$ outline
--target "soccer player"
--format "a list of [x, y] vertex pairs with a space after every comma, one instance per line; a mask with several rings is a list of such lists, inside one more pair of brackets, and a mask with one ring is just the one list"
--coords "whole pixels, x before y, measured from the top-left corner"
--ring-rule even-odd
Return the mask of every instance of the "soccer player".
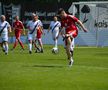
[[[41, 49], [39, 50], [38, 51], [42, 53], [43, 53], [43, 45], [41, 37], [42, 38], [43, 31], [43, 27], [42, 26], [38, 26], [37, 31], [36, 42], [37, 40]], [[37, 50], [36, 51], [37, 53]]]
[[11, 28], [10, 24], [6, 21], [6, 17], [3, 15], [1, 15], [0, 26], [0, 35], [2, 39], [2, 47], [5, 53], [6, 56], [8, 53], [8, 31], [11, 32]]
[[65, 29], [65, 34], [62, 36], [65, 38], [66, 46], [66, 51], [69, 61], [69, 66], [73, 66], [72, 65], [74, 61], [73, 60], [73, 55], [72, 57], [73, 52], [69, 52], [72, 51], [70, 49], [71, 43], [72, 45], [73, 38], [76, 38], [78, 34], [78, 30], [76, 24], [74, 23], [78, 23], [82, 28], [84, 32], [87, 32], [87, 30], [80, 20], [74, 16], [72, 15], [68, 15], [65, 11], [64, 9], [60, 8], [58, 12], [59, 15], [61, 19], [61, 27]]
[[15, 33], [15, 39], [16, 37], [14, 45], [12, 50], [14, 50], [18, 44], [18, 42], [24, 51], [24, 46], [21, 40], [20, 39], [22, 31], [25, 36], [25, 29], [23, 23], [19, 20], [19, 16], [15, 16], [15, 22], [13, 24], [13, 30]]
[[48, 31], [49, 33], [50, 29], [52, 33], [52, 37], [54, 41], [54, 48], [57, 48], [58, 50], [58, 45], [57, 44], [58, 42], [59, 30], [61, 26], [61, 24], [58, 20], [57, 16], [53, 16], [55, 17], [52, 19], [54, 19], [50, 24]]
[[[73, 39], [70, 46], [70, 52], [72, 57], [73, 57], [73, 53], [75, 45], [74, 42], [74, 37]], [[62, 32], [60, 32], [62, 36], [64, 44], [64, 48], [66, 49], [66, 42], [64, 34], [65, 34], [65, 29], [62, 29]]]
[[[36, 30], [40, 28], [38, 27], [43, 25], [42, 24], [40, 20], [39, 20], [37, 15], [33, 13], [32, 18], [32, 20], [28, 22], [27, 26], [28, 30], [28, 38], [29, 46], [28, 44], [29, 48], [29, 52], [31, 55], [32, 51], [32, 43], [34, 43], [36, 38]], [[38, 49], [38, 48], [37, 47], [37, 49]]]

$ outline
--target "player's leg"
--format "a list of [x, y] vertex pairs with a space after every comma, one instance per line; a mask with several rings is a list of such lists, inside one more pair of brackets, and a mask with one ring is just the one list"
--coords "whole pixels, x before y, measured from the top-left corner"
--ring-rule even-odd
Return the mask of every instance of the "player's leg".
[[18, 44], [18, 40], [16, 39], [15, 38], [15, 42], [12, 50], [15, 49]]
[[21, 32], [18, 32], [18, 34], [17, 39], [19, 43], [23, 50], [24, 50], [24, 46], [20, 38], [21, 36]]
[[5, 46], [3, 42], [1, 42], [2, 51], [5, 52]]
[[2, 36], [2, 41], [3, 47], [5, 51], [6, 56], [8, 53], [8, 35], [6, 34]]
[[[70, 35], [70, 42], [71, 40], [70, 47], [70, 56], [69, 59], [70, 57], [70, 61], [69, 65], [72, 66], [73, 62], [73, 55], [74, 43], [74, 38], [78, 35], [78, 31], [76, 30], [72, 31], [69, 35]], [[69, 40], [68, 39], [68, 41], [69, 41]]]
[[52, 34], [52, 37], [54, 41], [54, 47], [57, 48], [58, 48], [58, 41], [57, 36], [58, 38], [58, 33], [54, 31]]
[[8, 42], [6, 41], [4, 41], [5, 51], [6, 56], [8, 53]]
[[41, 48], [41, 53], [43, 53], [43, 44], [41, 38], [39, 38], [38, 41], [39, 45]]
[[72, 66], [73, 62], [73, 58], [70, 51], [71, 41], [72, 43], [73, 38], [69, 37], [65, 40], [67, 41], [66, 50], [67, 55], [69, 60], [70, 60], [69, 63], [70, 66]]
[[12, 49], [13, 50], [17, 47], [18, 43], [18, 39], [17, 41], [18, 35], [16, 31], [15, 34], [15, 40], [14, 45]]
[[32, 34], [28, 34], [28, 44], [29, 52], [31, 55], [32, 51]]
[[40, 50], [36, 42], [37, 42], [36, 34], [33, 34], [32, 46], [33, 45], [34, 45], [36, 50], [35, 53], [40, 52]]
[[33, 43], [36, 50], [40, 51], [40, 50], [37, 44], [37, 39], [35, 39], [31, 42]]
[[58, 39], [59, 31], [56, 31], [55, 36], [55, 47], [58, 48]]
[[66, 52], [69, 60], [71, 58], [70, 51], [71, 40], [69, 36], [66, 40]]
[[71, 55], [73, 58], [74, 48], [74, 37], [71, 43], [70, 48]]

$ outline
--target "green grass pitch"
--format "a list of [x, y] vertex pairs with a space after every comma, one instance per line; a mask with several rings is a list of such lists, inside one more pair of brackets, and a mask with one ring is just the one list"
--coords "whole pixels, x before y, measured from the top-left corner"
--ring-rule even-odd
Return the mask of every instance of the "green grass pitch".
[[0, 90], [108, 90], [108, 47], [102, 48], [93, 48], [95, 47], [87, 48], [75, 48], [74, 55], [74, 65], [70, 68], [66, 65], [68, 65], [68, 62], [66, 56], [65, 51], [62, 46], [59, 46], [60, 50], [60, 53], [56, 55], [52, 54], [51, 51], [52, 46], [48, 45], [47, 45], [43, 48], [45, 48], [45, 52], [42, 54], [38, 53], [37, 55], [33, 50], [33, 54], [28, 54], [28, 50], [22, 51], [21, 51], [19, 47], [14, 51], [9, 51], [9, 55], [4, 55], [4, 54], [0, 49]]

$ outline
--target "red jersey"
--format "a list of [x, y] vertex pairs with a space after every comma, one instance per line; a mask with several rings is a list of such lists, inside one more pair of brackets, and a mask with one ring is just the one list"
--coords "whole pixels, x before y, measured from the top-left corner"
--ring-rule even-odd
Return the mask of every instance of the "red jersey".
[[21, 21], [15, 21], [13, 24], [13, 28], [15, 28], [15, 32], [21, 32], [23, 28], [23, 25]]
[[37, 31], [37, 37], [38, 39], [42, 37], [42, 32], [39, 28]]
[[61, 26], [66, 28], [66, 34], [72, 33], [71, 32], [76, 30], [77, 31], [78, 31], [77, 27], [75, 23], [76, 22], [78, 21], [78, 17], [77, 19], [76, 17], [71, 15], [67, 15], [65, 19], [64, 17], [61, 21]]

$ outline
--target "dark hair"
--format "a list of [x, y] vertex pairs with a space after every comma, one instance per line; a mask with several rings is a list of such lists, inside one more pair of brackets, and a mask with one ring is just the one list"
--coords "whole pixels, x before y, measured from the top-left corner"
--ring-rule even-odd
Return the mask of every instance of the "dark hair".
[[61, 7], [58, 11], [58, 14], [61, 14], [62, 11], [66, 11], [62, 8]]

